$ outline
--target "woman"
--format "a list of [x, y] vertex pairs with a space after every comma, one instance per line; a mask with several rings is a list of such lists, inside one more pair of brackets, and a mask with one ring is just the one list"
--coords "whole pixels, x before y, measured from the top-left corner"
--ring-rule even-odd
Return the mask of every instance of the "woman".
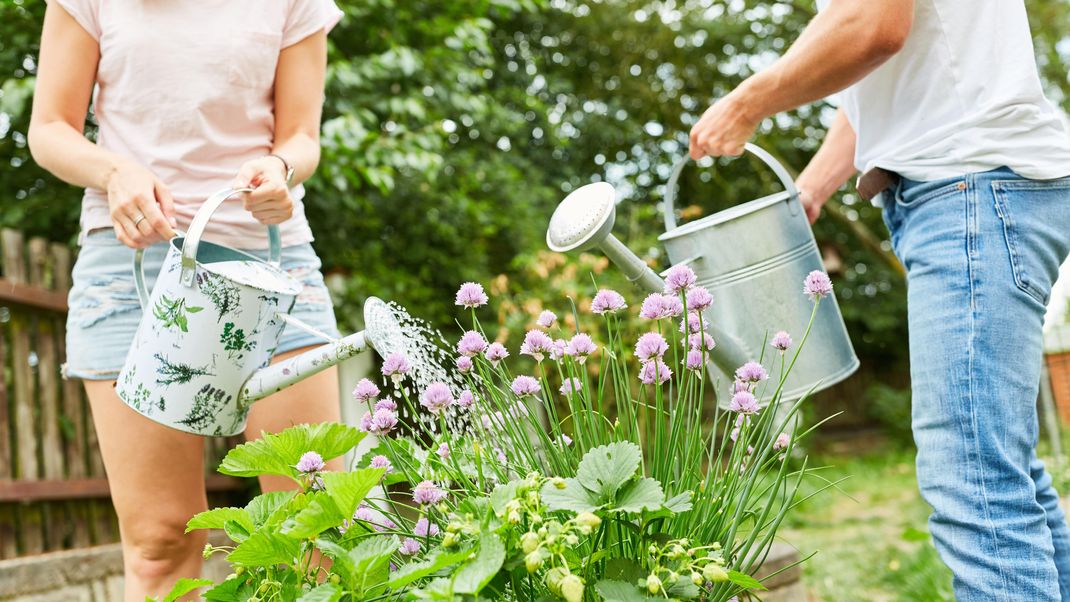
[[[203, 200], [218, 189], [241, 186], [255, 189], [218, 209], [204, 238], [266, 256], [266, 224], [279, 224], [283, 242], [283, 267], [305, 284], [293, 313], [327, 333], [338, 332], [302, 208], [302, 182], [314, 172], [319, 158], [319, 129], [326, 58], [326, 34], [342, 15], [332, 0], [128, 0], [51, 0], [45, 15], [29, 139], [34, 160], [63, 180], [86, 189], [81, 211], [81, 251], [74, 269], [69, 304], [66, 375], [84, 380], [119, 521], [124, 555], [127, 601], [164, 594], [178, 578], [199, 575], [205, 532], [183, 533], [187, 519], [206, 508], [202, 439], [143, 419], [121, 402], [112, 388], [141, 318], [130, 271], [133, 248], [146, 248], [146, 274], [158, 272], [168, 240], [187, 225]], [[336, 372], [326, 371], [253, 406], [248, 423], [249, 436], [299, 423], [339, 420]], [[291, 356], [321, 341], [287, 326], [276, 359]], [[99, 132], [95, 145], [82, 135], [91, 94]], [[261, 478], [265, 491], [288, 487], [282, 478]]]

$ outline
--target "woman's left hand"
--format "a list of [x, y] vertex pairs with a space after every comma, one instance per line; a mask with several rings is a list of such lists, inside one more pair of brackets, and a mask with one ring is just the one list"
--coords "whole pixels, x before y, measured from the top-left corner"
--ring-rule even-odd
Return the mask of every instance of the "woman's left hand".
[[279, 158], [272, 156], [265, 156], [245, 163], [239, 171], [234, 184], [235, 188], [253, 188], [253, 191], [242, 195], [245, 209], [251, 212], [255, 219], [265, 225], [281, 224], [293, 215], [294, 203], [286, 182], [286, 168]]

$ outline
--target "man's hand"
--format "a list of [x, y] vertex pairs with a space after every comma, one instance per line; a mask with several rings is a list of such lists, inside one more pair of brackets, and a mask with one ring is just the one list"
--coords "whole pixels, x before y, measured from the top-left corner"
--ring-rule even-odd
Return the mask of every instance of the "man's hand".
[[820, 197], [814, 194], [805, 188], [798, 187], [800, 200], [806, 213], [809, 223], [814, 224], [819, 217], [823, 207], [829, 198], [828, 196]]
[[716, 102], [706, 110], [700, 119], [691, 129], [689, 152], [692, 159], [697, 160], [705, 156], [740, 156], [743, 152], [745, 143], [749, 141], [760, 123], [732, 93]]

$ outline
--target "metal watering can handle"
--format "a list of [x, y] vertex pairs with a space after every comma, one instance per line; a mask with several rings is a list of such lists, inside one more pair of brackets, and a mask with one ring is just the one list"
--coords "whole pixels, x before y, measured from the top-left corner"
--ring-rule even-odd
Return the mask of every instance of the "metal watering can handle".
[[[196, 270], [196, 257], [201, 237], [211, 216], [223, 202], [236, 195], [253, 191], [251, 187], [250, 188], [224, 189], [209, 197], [194, 216], [182, 246], [180, 282], [186, 286], [192, 286]], [[143, 261], [144, 249], [137, 249], [134, 255], [133, 271], [136, 290], [142, 310], [149, 306], [149, 292], [145, 279]], [[271, 264], [278, 266], [281, 261], [281, 237], [277, 225], [268, 225], [269, 260]]]
[[[668, 181], [664, 203], [664, 219], [666, 231], [670, 231], [678, 227], [674, 211], [674, 203], [677, 190], [677, 184], [682, 171], [690, 161], [690, 157], [684, 157], [675, 164], [671, 175]], [[768, 152], [752, 143], [745, 143], [744, 150], [756, 156], [768, 165], [784, 186], [785, 190], [789, 193], [789, 201], [798, 198], [798, 192], [792, 179], [785, 168]]]

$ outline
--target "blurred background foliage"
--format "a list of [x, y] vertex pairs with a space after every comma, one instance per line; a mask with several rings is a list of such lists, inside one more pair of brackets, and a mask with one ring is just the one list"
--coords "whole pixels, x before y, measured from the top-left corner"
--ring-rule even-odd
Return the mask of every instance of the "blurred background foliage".
[[[628, 286], [600, 256], [561, 256], [545, 251], [544, 229], [555, 205], [566, 193], [590, 181], [609, 180], [621, 196], [616, 234], [660, 269], [665, 261], [655, 241], [661, 229], [660, 205], [672, 163], [685, 155], [687, 131], [708, 104], [785, 51], [815, 12], [812, 1], [762, 2], [735, 0], [341, 0], [346, 17], [330, 35], [330, 59], [323, 127], [323, 159], [318, 173], [308, 184], [307, 211], [325, 267], [340, 283], [339, 316], [352, 328], [358, 323], [360, 302], [370, 294], [396, 300], [442, 327], [453, 325], [452, 294], [462, 280], [481, 281], [494, 292], [502, 333], [516, 335], [544, 305], [564, 315], [569, 307], [561, 296], [590, 297], [593, 274], [601, 283], [626, 290]], [[815, 229], [863, 368], [862, 383], [849, 390], [881, 400], [873, 408], [855, 399], [852, 413], [875, 420], [902, 420], [906, 364], [905, 288], [877, 208], [859, 201], [850, 187], [835, 199]], [[0, 225], [74, 242], [81, 192], [51, 177], [31, 161], [25, 142], [39, 33], [45, 5], [41, 0], [0, 0], [0, 196]], [[681, 214], [689, 219], [778, 190], [773, 175], [755, 160], [745, 158], [687, 169], [680, 185]], [[1029, 0], [1037, 56], [1053, 99], [1070, 108], [1070, 44], [1065, 39], [1070, 3]], [[819, 146], [833, 108], [818, 103], [766, 120], [755, 140], [797, 173]]]

